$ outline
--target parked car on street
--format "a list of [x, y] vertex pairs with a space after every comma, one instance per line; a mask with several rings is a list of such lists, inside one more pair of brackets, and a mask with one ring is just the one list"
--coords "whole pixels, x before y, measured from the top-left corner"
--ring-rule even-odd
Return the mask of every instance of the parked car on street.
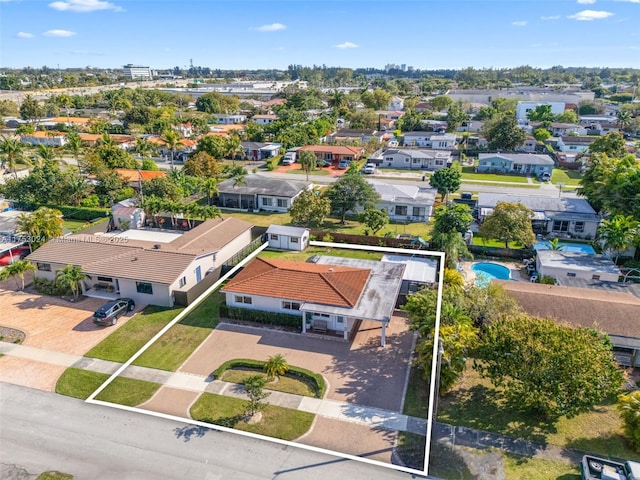
[[115, 325], [118, 318], [126, 313], [135, 309], [135, 303], [133, 299], [127, 298], [120, 298], [115, 300], [107, 302], [94, 312], [93, 319], [93, 323], [100, 325]]
[[376, 165], [372, 163], [366, 163], [362, 169], [362, 173], [367, 174], [371, 174], [375, 173], [376, 167]]

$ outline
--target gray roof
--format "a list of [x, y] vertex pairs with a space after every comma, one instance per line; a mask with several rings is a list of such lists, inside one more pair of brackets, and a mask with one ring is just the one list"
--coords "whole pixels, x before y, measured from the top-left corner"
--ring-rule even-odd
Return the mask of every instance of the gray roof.
[[367, 181], [374, 187], [375, 191], [379, 194], [381, 201], [395, 203], [401, 202], [408, 203], [414, 203], [424, 205], [433, 205], [437, 193], [436, 189], [430, 188], [422, 188], [412, 185], [406, 184], [392, 184], [377, 180], [372, 179]]
[[438, 262], [435, 260], [418, 256], [418, 257], [399, 255], [384, 254], [381, 260], [383, 262], [400, 263], [406, 266], [403, 276], [403, 280], [406, 280], [421, 283], [435, 283], [436, 281], [438, 266]]
[[370, 269], [371, 272], [363, 291], [355, 307], [349, 308], [309, 303], [303, 305], [302, 310], [328, 314], [341, 315], [367, 320], [371, 320], [389, 323], [394, 311], [398, 293], [400, 289], [405, 268], [405, 264], [383, 262], [350, 258], [321, 256], [316, 259], [316, 263], [321, 264], [344, 266], [357, 268]]
[[308, 229], [300, 227], [288, 226], [282, 225], [272, 224], [267, 229], [266, 233], [270, 234], [283, 235], [294, 237], [303, 237], [304, 233], [309, 231]]
[[388, 149], [382, 153], [385, 155], [389, 155], [400, 154], [405, 155], [411, 158], [426, 159], [444, 158], [448, 158], [452, 155], [450, 151], [435, 150], [425, 149]]
[[234, 180], [227, 180], [220, 183], [218, 187], [220, 194], [267, 195], [292, 198], [296, 196], [303, 190], [309, 187], [312, 183], [303, 181], [275, 179], [253, 174], [244, 176], [244, 184], [239, 184], [234, 186]]
[[640, 284], [632, 283], [630, 282], [626, 283], [606, 281], [596, 280], [591, 280], [575, 277], [560, 277], [556, 279], [558, 284], [562, 286], [584, 288], [588, 289], [601, 290], [608, 292], [621, 293], [627, 293], [640, 298]]
[[516, 154], [498, 153], [482, 153], [478, 155], [479, 161], [492, 158], [498, 158], [508, 160], [514, 163], [520, 164], [541, 165], [554, 165], [553, 159], [547, 155], [541, 154], [520, 153]]
[[542, 267], [557, 268], [590, 272], [598, 272], [615, 274], [620, 275], [620, 271], [613, 261], [601, 255], [594, 255], [570, 252], [549, 250], [539, 250], [537, 253], [537, 260]]
[[494, 193], [481, 193], [478, 194], [478, 206], [480, 209], [485, 208], [494, 208], [498, 202], [520, 203], [535, 212], [544, 212], [546, 217], [559, 218], [563, 216], [574, 218], [578, 216], [585, 220], [599, 221], [599, 217], [589, 203], [585, 199], [579, 198], [560, 197], [562, 198], [530, 195], [518, 195]]

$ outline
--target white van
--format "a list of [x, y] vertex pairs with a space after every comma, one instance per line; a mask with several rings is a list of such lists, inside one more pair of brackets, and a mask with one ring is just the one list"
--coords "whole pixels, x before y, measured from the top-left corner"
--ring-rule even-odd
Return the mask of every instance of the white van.
[[293, 151], [289, 151], [287, 152], [286, 152], [282, 161], [283, 166], [284, 165], [291, 165], [296, 162], [297, 152]]

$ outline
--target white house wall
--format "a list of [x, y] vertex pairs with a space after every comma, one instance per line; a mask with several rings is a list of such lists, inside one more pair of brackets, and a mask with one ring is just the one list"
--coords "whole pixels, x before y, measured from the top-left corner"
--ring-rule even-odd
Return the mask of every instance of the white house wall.
[[[257, 207], [261, 210], [277, 212], [287, 212], [291, 206], [292, 198], [267, 195], [258, 195], [258, 200]], [[286, 205], [282, 207], [278, 207], [277, 200], [279, 199], [285, 201]], [[268, 199], [269, 204], [265, 205], [263, 202], [263, 199]]]
[[571, 275], [572, 278], [577, 278], [591, 281], [594, 280], [594, 276], [599, 276], [599, 281], [606, 281], [617, 282], [619, 276], [616, 274], [593, 271], [572, 270], [567, 268], [545, 267], [538, 265], [538, 272], [542, 275], [546, 275], [555, 278], [563, 278], [568, 277], [570, 273], [575, 275]]
[[[279, 313], [292, 314], [296, 314], [302, 317], [302, 312], [293, 310], [288, 310], [282, 309], [282, 301], [287, 299], [274, 298], [255, 295], [238, 294], [231, 292], [226, 292], [226, 304], [230, 306], [255, 310], [259, 310]], [[251, 297], [252, 301], [252, 304], [238, 303], [235, 300], [235, 296]], [[292, 290], [301, 287], [298, 285], [291, 285]], [[304, 303], [296, 300], [291, 300], [300, 303]]]
[[215, 260], [215, 267], [220, 266], [245, 247], [250, 244], [252, 239], [251, 234], [251, 229], [248, 229], [233, 240], [228, 243], [217, 252]]
[[[169, 307], [173, 306], [173, 301], [170, 294], [169, 285], [150, 282], [146, 282], [152, 284], [152, 294], [138, 293], [135, 280], [125, 279], [118, 278], [119, 292], [120, 297], [131, 298], [138, 304], [144, 305], [148, 304]], [[115, 281], [116, 277], [114, 277], [114, 283]]]

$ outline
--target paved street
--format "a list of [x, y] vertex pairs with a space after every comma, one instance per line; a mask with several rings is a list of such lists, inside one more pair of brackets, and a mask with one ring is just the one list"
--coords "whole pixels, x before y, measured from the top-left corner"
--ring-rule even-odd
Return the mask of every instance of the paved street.
[[130, 413], [110, 408], [87, 404], [78, 400], [13, 385], [0, 384], [0, 400], [2, 419], [0, 431], [1, 470], [0, 477], [10, 478], [7, 472], [15, 466], [33, 474], [48, 470], [57, 470], [72, 474], [78, 480], [163, 480], [188, 478], [214, 480], [300, 479], [309, 480], [336, 478], [355, 480], [409, 479], [410, 475], [303, 450], [195, 427], [178, 422]]

